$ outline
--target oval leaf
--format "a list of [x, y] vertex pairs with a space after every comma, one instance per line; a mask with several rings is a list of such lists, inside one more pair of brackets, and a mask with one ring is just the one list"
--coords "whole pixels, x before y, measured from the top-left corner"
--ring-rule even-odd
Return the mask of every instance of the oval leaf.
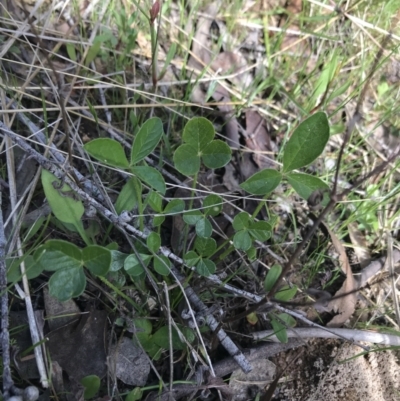
[[158, 144], [162, 136], [163, 132], [163, 126], [161, 121], [157, 116], [146, 121], [142, 126], [139, 131], [136, 135], [132, 146], [131, 155], [131, 159], [130, 166], [134, 165], [149, 155], [155, 148]]
[[206, 146], [202, 152], [202, 158], [204, 165], [211, 169], [215, 169], [220, 168], [224, 166], [230, 162], [231, 158], [231, 148], [224, 142], [220, 140], [214, 140]]
[[[129, 275], [136, 277], [141, 275], [144, 271], [143, 267], [141, 263], [137, 258], [136, 255], [131, 254], [125, 259], [124, 264], [124, 268]], [[151, 255], [141, 254], [139, 254], [143, 263], [144, 263], [146, 267], [149, 263], [152, 257]]]
[[58, 220], [63, 221], [61, 222], [76, 225], [82, 224], [80, 220], [84, 212], [84, 208], [83, 203], [79, 200], [75, 200], [74, 193], [68, 185], [64, 184], [59, 190], [54, 187], [60, 185], [60, 180], [43, 168], [41, 175], [41, 179], [44, 191], [52, 211]]
[[179, 199], [173, 199], [165, 206], [164, 213], [166, 215], [172, 215], [180, 213], [185, 209], [185, 204], [183, 200]]
[[89, 153], [89, 155], [103, 163], [117, 168], [123, 168], [125, 169], [129, 167], [129, 163], [127, 159], [123, 148], [121, 144], [113, 139], [107, 138], [98, 138], [100, 139], [95, 139], [89, 142], [84, 145], [84, 149]]
[[246, 212], [241, 212], [235, 216], [232, 223], [233, 227], [236, 231], [244, 229], [249, 227], [251, 219], [251, 216]]
[[215, 251], [217, 247], [216, 241], [212, 238], [208, 238], [196, 237], [194, 246], [195, 246], [196, 251], [201, 255], [205, 257], [212, 255]]
[[50, 271], [54, 271], [71, 268], [79, 268], [82, 266], [81, 261], [78, 261], [63, 253], [58, 251], [45, 250], [37, 260], [37, 262], [41, 265], [44, 270]]
[[62, 240], [49, 240], [44, 244], [45, 250], [59, 251], [67, 255], [76, 260], [81, 261], [82, 257], [82, 252], [80, 248], [74, 244], [70, 242]]
[[264, 281], [264, 288], [266, 292], [269, 292], [275, 284], [278, 279], [280, 276], [282, 271], [282, 267], [279, 265], [273, 265], [268, 272]]
[[85, 389], [84, 390], [84, 398], [87, 399], [93, 398], [99, 390], [100, 386], [100, 379], [98, 376], [94, 375], [90, 375], [85, 377], [81, 379], [81, 383]]
[[105, 276], [108, 272], [110, 270], [112, 259], [111, 251], [106, 248], [96, 245], [90, 245], [83, 249], [82, 254], [84, 264], [94, 275], [99, 276]]
[[221, 213], [222, 209], [223, 200], [220, 196], [213, 194], [211, 194], [206, 197], [203, 202], [203, 207], [204, 213], [205, 215], [216, 216]]
[[165, 195], [166, 189], [165, 181], [163, 177], [159, 171], [152, 167], [148, 166], [132, 166], [131, 169], [132, 173], [136, 175], [137, 177], [148, 185], [162, 194]]
[[141, 196], [142, 186], [141, 182], [139, 181], [137, 177], [131, 177], [125, 184], [122, 188], [119, 194], [116, 202], [115, 207], [117, 214], [121, 214], [122, 211], [131, 211], [138, 204], [138, 200]]
[[212, 226], [208, 219], [204, 217], [197, 222], [195, 227], [197, 235], [201, 237], [210, 237], [212, 233]]
[[240, 230], [235, 234], [233, 239], [233, 243], [236, 249], [246, 251], [251, 247], [252, 243], [251, 237], [250, 236], [247, 230]]
[[312, 115], [300, 124], [295, 130], [286, 145], [284, 150], [283, 161], [283, 172], [286, 172], [303, 167], [313, 162], [323, 151], [330, 135], [330, 129], [328, 120], [326, 114], [323, 112], [319, 112]]
[[177, 148], [174, 154], [173, 159], [175, 167], [181, 174], [186, 175], [193, 175], [198, 173], [200, 169], [200, 160], [199, 151], [194, 147], [190, 144], [183, 144]]
[[124, 262], [128, 255], [117, 250], [112, 250], [111, 253], [111, 262], [110, 271], [112, 272], [116, 272], [121, 269], [124, 265]]
[[165, 276], [169, 275], [170, 271], [171, 263], [169, 259], [165, 256], [163, 255], [159, 255], [154, 258], [154, 268], [157, 273], [163, 276]]
[[[329, 186], [317, 177], [302, 173], [289, 173], [285, 176], [294, 189], [303, 199], [308, 200], [311, 195], [314, 191], [322, 189], [323, 190], [329, 190]], [[325, 206], [329, 200], [328, 197], [328, 191], [320, 206]]]
[[265, 241], [270, 238], [272, 229], [268, 222], [262, 221], [256, 221], [258, 222], [253, 222], [250, 224], [249, 231], [250, 235], [255, 239], [259, 241]]
[[198, 221], [202, 219], [203, 217], [202, 213], [198, 210], [193, 210], [192, 211], [188, 211], [188, 212], [183, 214], [183, 219], [185, 223], [191, 225], [195, 225]]
[[185, 142], [189, 144], [195, 149], [197, 153], [205, 148], [213, 139], [215, 135], [214, 127], [210, 121], [205, 118], [201, 117], [195, 117], [188, 121], [185, 126], [182, 138]]
[[286, 327], [280, 322], [277, 319], [273, 318], [271, 320], [271, 324], [274, 331], [274, 333], [280, 342], [285, 343], [287, 343], [288, 339]]
[[60, 302], [64, 302], [74, 297], [80, 296], [83, 292], [85, 288], [86, 284], [86, 278], [82, 268], [68, 268], [56, 271], [51, 277], [48, 283], [49, 287], [49, 291], [50, 295], [54, 297], [60, 301]]
[[128, 394], [125, 399], [125, 401], [137, 401], [142, 399], [143, 395], [143, 390], [139, 387], [137, 387], [128, 393]]
[[147, 246], [150, 251], [155, 253], [158, 252], [161, 246], [161, 239], [159, 234], [155, 232], [151, 232], [148, 236], [146, 240], [146, 242]]
[[161, 213], [162, 211], [162, 203], [163, 201], [161, 196], [158, 192], [152, 191], [148, 194], [146, 201], [147, 200], [151, 208], [158, 213]]
[[200, 259], [196, 266], [196, 271], [201, 275], [207, 277], [213, 274], [214, 274], [215, 270], [216, 270], [216, 266], [214, 262], [208, 259]]
[[[152, 339], [156, 344], [162, 348], [166, 349], [170, 349], [169, 331], [170, 333], [168, 326], [163, 326], [153, 335]], [[172, 343], [173, 350], [171, 352], [175, 350], [183, 350], [186, 348], [186, 344], [181, 340], [179, 334], [173, 326], [171, 329], [172, 339], [171, 343]], [[194, 336], [193, 332], [189, 328], [179, 325], [178, 324], [179, 329], [189, 343], [194, 342]]]
[[285, 286], [281, 289], [275, 294], [275, 299], [281, 301], [287, 302], [289, 301], [296, 295], [297, 291], [297, 286], [295, 285], [291, 286], [293, 287]]
[[198, 254], [197, 256], [197, 253], [193, 251], [190, 251], [186, 253], [183, 258], [188, 267], [192, 267], [193, 266], [198, 262], [200, 258]]
[[7, 271], [7, 279], [8, 283], [12, 283], [13, 284], [21, 280], [22, 277], [20, 267], [20, 263], [24, 260], [25, 266], [26, 276], [29, 280], [38, 277], [42, 272], [45, 268], [39, 263], [37, 263], [32, 255], [28, 255], [22, 258], [6, 259]]
[[246, 191], [254, 195], [265, 195], [271, 192], [280, 184], [282, 177], [281, 173], [273, 169], [264, 169], [247, 179], [244, 183], [240, 184], [240, 187]]
[[277, 319], [281, 321], [286, 327], [295, 327], [296, 325], [296, 321], [293, 317], [286, 313], [281, 313], [276, 315]]

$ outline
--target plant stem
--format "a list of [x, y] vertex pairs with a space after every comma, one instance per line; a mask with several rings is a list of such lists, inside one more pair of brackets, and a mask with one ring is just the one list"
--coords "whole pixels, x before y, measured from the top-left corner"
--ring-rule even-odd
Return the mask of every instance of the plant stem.
[[144, 313], [143, 312], [142, 308], [130, 298], [122, 292], [115, 286], [104, 277], [102, 276], [98, 276], [99, 279], [115, 292], [130, 304], [134, 307], [137, 312], [142, 313]]

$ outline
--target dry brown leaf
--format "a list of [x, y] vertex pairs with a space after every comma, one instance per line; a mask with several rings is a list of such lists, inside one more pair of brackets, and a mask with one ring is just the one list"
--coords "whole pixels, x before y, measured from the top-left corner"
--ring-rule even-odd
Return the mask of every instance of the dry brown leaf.
[[256, 110], [246, 110], [246, 138], [245, 140], [247, 148], [254, 151], [253, 158], [259, 169], [270, 168], [275, 166], [263, 153], [272, 151], [270, 136], [266, 121]]
[[361, 267], [362, 268], [366, 267], [371, 261], [371, 256], [369, 251], [367, 245], [365, 238], [360, 231], [355, 223], [350, 223], [348, 226], [349, 234], [351, 241], [354, 246], [354, 251], [357, 257]]
[[341, 327], [351, 316], [355, 309], [357, 298], [355, 291], [357, 288], [357, 284], [354, 278], [345, 249], [343, 245], [332, 230], [325, 224], [324, 224], [329, 233], [333, 244], [339, 256], [339, 262], [342, 270], [346, 276], [346, 278], [341, 288], [337, 291], [333, 300], [329, 302], [327, 309], [333, 311], [338, 314], [326, 325], [329, 327]]

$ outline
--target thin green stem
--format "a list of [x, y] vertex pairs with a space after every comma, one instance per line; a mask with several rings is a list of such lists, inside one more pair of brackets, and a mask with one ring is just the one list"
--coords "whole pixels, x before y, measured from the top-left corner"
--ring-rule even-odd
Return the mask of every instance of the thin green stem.
[[[192, 210], [194, 201], [194, 197], [196, 193], [196, 190], [198, 178], [198, 173], [196, 173], [193, 178], [192, 188], [191, 193], [188, 210]], [[186, 249], [188, 236], [189, 228], [187, 224], [185, 225], [184, 244], [183, 248], [183, 253], [184, 255], [187, 250], [187, 247]]]
[[135, 308], [136, 311], [140, 313], [144, 313], [143, 312], [142, 308], [130, 298], [122, 292], [115, 286], [104, 277], [102, 276], [98, 276], [98, 278], [116, 293], [120, 296]]

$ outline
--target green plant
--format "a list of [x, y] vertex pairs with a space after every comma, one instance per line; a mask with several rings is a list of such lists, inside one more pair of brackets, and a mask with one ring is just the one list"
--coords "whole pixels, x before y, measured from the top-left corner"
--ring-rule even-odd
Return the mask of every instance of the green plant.
[[84, 387], [85, 388], [84, 393], [84, 399], [90, 399], [94, 397], [98, 391], [100, 387], [100, 379], [98, 376], [94, 375], [90, 375], [85, 377], [81, 379], [81, 383]]
[[[186, 211], [184, 202], [178, 198], [163, 205], [166, 186], [164, 179], [159, 171], [145, 163], [145, 159], [158, 145], [163, 134], [161, 119], [153, 118], [145, 122], [135, 136], [128, 161], [122, 147], [117, 141], [104, 138], [93, 140], [85, 145], [85, 149], [92, 157], [109, 166], [131, 172], [134, 176], [130, 178], [122, 188], [115, 204], [117, 214], [137, 208], [140, 221], [139, 227], [143, 230], [143, 216], [146, 206], [154, 209], [153, 224], [154, 230], [147, 235], [146, 242], [138, 253], [128, 255], [108, 248], [92, 244], [85, 234], [80, 220], [84, 208], [82, 202], [76, 199], [68, 186], [63, 186], [48, 172], [42, 173], [42, 182], [51, 207], [56, 217], [63, 223], [74, 227], [88, 245], [82, 249], [65, 241], [49, 240], [35, 251], [34, 260], [42, 269], [55, 272], [49, 280], [50, 293], [62, 301], [80, 295], [85, 289], [86, 282], [83, 266], [96, 276], [104, 277], [111, 271], [115, 273], [123, 267], [126, 273], [134, 280], [142, 279], [145, 273], [144, 266], [153, 266], [156, 273], [166, 276], [170, 270], [170, 262], [168, 258], [158, 253], [161, 246], [160, 230], [166, 215], [182, 214], [186, 227], [194, 226], [196, 235], [192, 249], [185, 253], [184, 260], [188, 267], [195, 268], [198, 274], [208, 276], [216, 271], [214, 256], [226, 243], [218, 247], [212, 235], [212, 225], [209, 219], [220, 214], [224, 200], [220, 195], [210, 194], [204, 198], [200, 209], [193, 209], [198, 174], [202, 163], [209, 168], [216, 169], [225, 166], [231, 159], [231, 150], [223, 141], [214, 139], [215, 132], [212, 124], [206, 118], [194, 118], [186, 124], [182, 137], [184, 143], [177, 148], [173, 156], [176, 169], [185, 176], [193, 176], [192, 196]], [[293, 171], [311, 163], [321, 154], [329, 137], [329, 125], [325, 113], [319, 112], [306, 119], [296, 128], [286, 144], [282, 154], [283, 165], [281, 170], [266, 169], [257, 173], [241, 184], [242, 188], [251, 194], [264, 196], [253, 216], [241, 211], [234, 217], [232, 224], [235, 231], [230, 247], [224, 252], [224, 257], [234, 250], [245, 251], [254, 258], [256, 253], [254, 241], [264, 242], [270, 237], [273, 227], [270, 222], [257, 221], [256, 216], [271, 192], [285, 179], [303, 199], [307, 199], [316, 191], [327, 191], [328, 187], [319, 177]], [[271, 322], [280, 339], [285, 341], [284, 323], [294, 324], [286, 315], [271, 315]], [[159, 336], [155, 334], [150, 337], [151, 329], [140, 337], [143, 344], [153, 343], [146, 348], [154, 357], [157, 353], [154, 344], [163, 347], [156, 340]], [[297, 288], [285, 286], [274, 295], [277, 301], [288, 301], [295, 296]], [[276, 282], [279, 266], [274, 266], [268, 273], [265, 283], [265, 291], [269, 291]], [[151, 187], [147, 191], [144, 186]]]

